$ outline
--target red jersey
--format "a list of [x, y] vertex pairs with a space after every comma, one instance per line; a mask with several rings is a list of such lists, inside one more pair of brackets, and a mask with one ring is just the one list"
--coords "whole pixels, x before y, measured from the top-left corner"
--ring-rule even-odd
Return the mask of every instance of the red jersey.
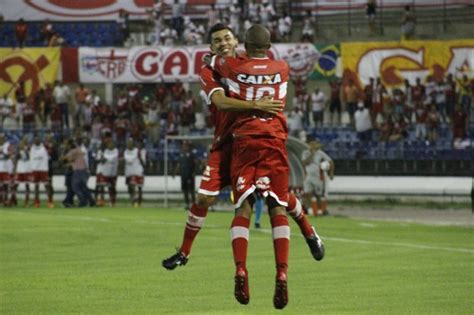
[[212, 149], [215, 149], [225, 142], [231, 139], [232, 131], [232, 127], [237, 117], [237, 114], [233, 112], [223, 111], [219, 111], [216, 106], [216, 105], [211, 102], [211, 96], [215, 91], [220, 90], [225, 91], [221, 81], [222, 80], [221, 76], [216, 73], [208, 66], [201, 67], [200, 77], [201, 87], [207, 96], [207, 104], [208, 104], [212, 122], [215, 127]]
[[[289, 68], [286, 62], [281, 60], [272, 60], [268, 58], [249, 58], [237, 57], [239, 58], [214, 56], [211, 67], [225, 78], [227, 82], [229, 90], [229, 96], [248, 101], [257, 100], [266, 95], [272, 96], [276, 100], [280, 100], [285, 104], [289, 74]], [[282, 112], [274, 115], [255, 110], [242, 113], [238, 115], [233, 127], [233, 133], [235, 137], [244, 136], [270, 136], [275, 138], [286, 139], [288, 134], [286, 118]]]

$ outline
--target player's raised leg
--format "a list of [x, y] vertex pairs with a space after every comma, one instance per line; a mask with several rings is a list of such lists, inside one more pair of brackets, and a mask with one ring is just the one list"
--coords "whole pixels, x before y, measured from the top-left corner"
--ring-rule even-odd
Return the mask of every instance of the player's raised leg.
[[287, 212], [293, 219], [298, 225], [310, 249], [312, 256], [318, 261], [323, 259], [325, 251], [324, 249], [324, 245], [321, 239], [314, 228], [310, 223], [308, 219], [304, 213], [301, 202], [297, 199], [295, 195], [289, 192], [288, 206], [286, 209]]

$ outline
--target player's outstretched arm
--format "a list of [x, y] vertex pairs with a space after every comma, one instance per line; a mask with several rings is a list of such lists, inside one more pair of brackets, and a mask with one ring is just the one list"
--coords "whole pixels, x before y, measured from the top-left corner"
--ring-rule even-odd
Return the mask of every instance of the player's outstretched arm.
[[266, 112], [272, 114], [277, 114], [283, 110], [283, 105], [282, 101], [278, 100], [273, 100], [270, 96], [265, 96], [258, 100], [252, 101], [246, 101], [228, 97], [225, 94], [222, 90], [218, 90], [213, 93], [211, 97], [211, 101], [216, 105], [219, 110], [228, 111], [237, 111], [258, 110]]

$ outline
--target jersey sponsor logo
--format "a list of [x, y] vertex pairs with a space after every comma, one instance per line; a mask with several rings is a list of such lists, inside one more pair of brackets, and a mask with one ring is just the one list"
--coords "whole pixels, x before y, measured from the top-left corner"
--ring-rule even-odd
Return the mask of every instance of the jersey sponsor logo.
[[260, 75], [242, 74], [238, 74], [236, 79], [240, 82], [247, 84], [277, 84], [282, 82], [281, 74], [279, 73], [275, 73], [277, 74], [265, 75]]

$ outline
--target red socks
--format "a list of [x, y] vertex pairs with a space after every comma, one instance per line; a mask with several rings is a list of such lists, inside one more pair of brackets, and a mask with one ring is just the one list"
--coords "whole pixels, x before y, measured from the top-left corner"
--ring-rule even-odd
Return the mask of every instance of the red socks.
[[237, 270], [242, 269], [246, 270], [246, 264], [247, 252], [249, 236], [249, 230], [250, 220], [242, 216], [238, 216], [233, 219], [231, 227], [231, 235], [232, 245], [234, 260]]
[[274, 246], [275, 258], [277, 273], [287, 273], [288, 265], [289, 245], [290, 233], [290, 229], [288, 223], [288, 218], [284, 215], [277, 215], [271, 218], [272, 233]]
[[180, 250], [185, 256], [189, 256], [193, 242], [196, 236], [199, 232], [204, 222], [207, 212], [208, 208], [199, 207], [199, 206], [193, 203], [188, 215], [182, 243]]
[[290, 193], [288, 200], [288, 206], [286, 209], [287, 213], [291, 216], [298, 225], [302, 233], [306, 238], [314, 235], [312, 227], [303, 211], [301, 203], [294, 195]]

